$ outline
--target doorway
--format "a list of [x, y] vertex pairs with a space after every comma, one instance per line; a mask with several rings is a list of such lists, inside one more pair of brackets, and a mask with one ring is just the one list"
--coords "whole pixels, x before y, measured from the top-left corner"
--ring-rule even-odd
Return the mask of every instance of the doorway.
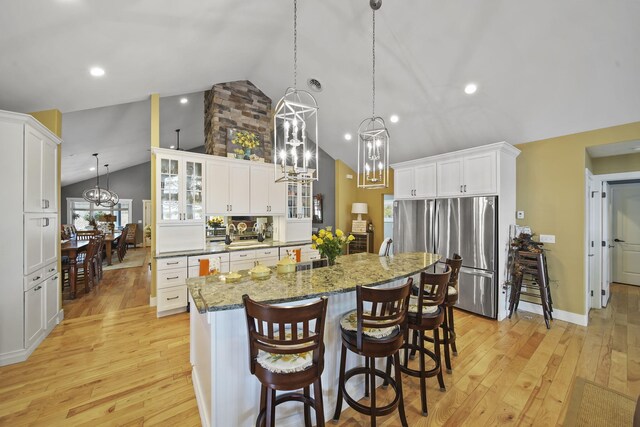
[[151, 200], [143, 200], [143, 247], [151, 247], [151, 238], [147, 236], [146, 230], [147, 226], [151, 224]]
[[640, 182], [630, 182], [611, 185], [612, 199], [612, 230], [613, 238], [612, 275], [615, 282], [638, 286], [640, 286]]

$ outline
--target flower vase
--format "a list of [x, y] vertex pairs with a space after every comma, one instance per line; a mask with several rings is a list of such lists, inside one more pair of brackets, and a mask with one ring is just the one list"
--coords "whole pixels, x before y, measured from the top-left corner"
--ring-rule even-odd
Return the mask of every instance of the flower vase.
[[246, 148], [244, 154], [244, 159], [246, 160], [250, 160], [251, 153], [251, 149], [250, 148]]
[[332, 266], [336, 264], [336, 257], [327, 257], [327, 261], [329, 266]]

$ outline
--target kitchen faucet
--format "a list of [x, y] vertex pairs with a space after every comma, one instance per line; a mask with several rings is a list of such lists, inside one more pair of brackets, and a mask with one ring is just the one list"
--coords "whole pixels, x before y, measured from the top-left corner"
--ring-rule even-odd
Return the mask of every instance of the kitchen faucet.
[[233, 240], [232, 235], [230, 230], [233, 229], [234, 232], [237, 232], [237, 229], [235, 225], [231, 223], [228, 223], [226, 227], [226, 231], [225, 244], [230, 245]]

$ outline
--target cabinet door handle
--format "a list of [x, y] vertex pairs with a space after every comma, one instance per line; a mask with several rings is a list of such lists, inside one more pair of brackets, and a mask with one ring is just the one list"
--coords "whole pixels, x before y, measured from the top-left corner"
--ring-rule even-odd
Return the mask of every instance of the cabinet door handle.
[[467, 190], [467, 186], [465, 183], [464, 187], [464, 191], [466, 194]]
[[230, 211], [232, 211], [232, 206], [230, 203], [229, 207], [230, 205]]
[[46, 199], [41, 199], [42, 203], [42, 208], [45, 209], [46, 207]]
[[463, 190], [463, 185], [460, 185], [460, 190], [459, 190], [462, 194]]
[[175, 296], [177, 297], [166, 298], [167, 301], [172, 300], [178, 299], [179, 297], [180, 296]]
[[166, 281], [167, 280], [174, 280], [179, 278], [179, 276], [174, 276], [176, 277], [167, 277]]
[[40, 279], [41, 277], [40, 276], [36, 276], [36, 277], [32, 279], [32, 281], [36, 281]]
[[56, 270], [55, 268], [51, 268], [50, 267], [49, 272], [52, 272]]
[[34, 292], [39, 290], [42, 289], [42, 286], [39, 285], [34, 288]]

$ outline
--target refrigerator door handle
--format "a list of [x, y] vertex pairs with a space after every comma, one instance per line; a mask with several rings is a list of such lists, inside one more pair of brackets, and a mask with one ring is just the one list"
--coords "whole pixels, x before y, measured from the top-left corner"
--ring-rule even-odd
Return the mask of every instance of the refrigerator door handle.
[[494, 275], [494, 273], [463, 267], [461, 267], [459, 271], [474, 275], [488, 278], [492, 278]]

